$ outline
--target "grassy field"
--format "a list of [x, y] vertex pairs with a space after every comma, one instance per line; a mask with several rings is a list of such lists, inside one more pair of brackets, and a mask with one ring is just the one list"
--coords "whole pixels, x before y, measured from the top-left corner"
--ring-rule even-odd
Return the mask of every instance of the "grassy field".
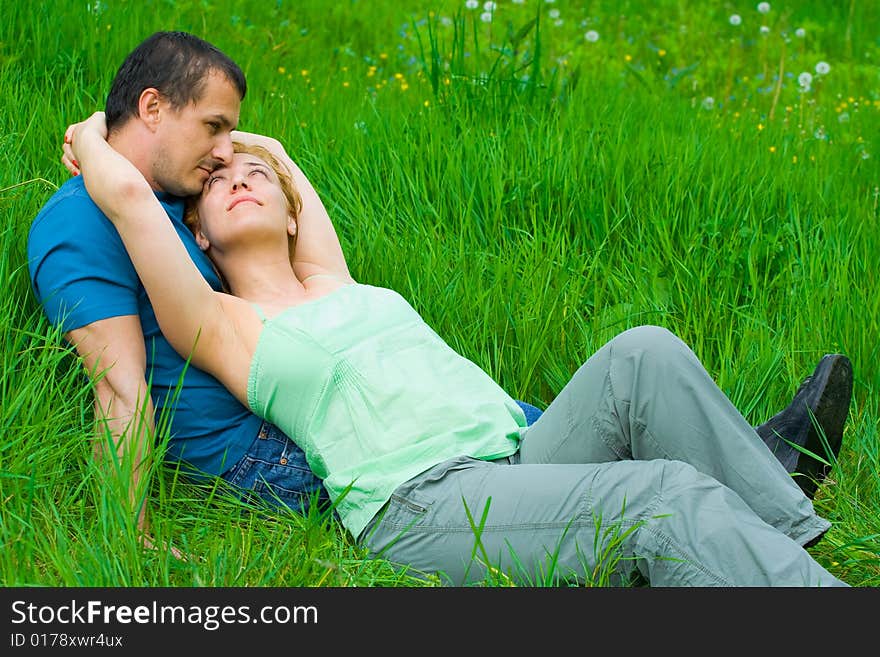
[[21, 3], [1, 0], [0, 61], [0, 353], [0, 584], [7, 586], [431, 586], [378, 560], [367, 561], [335, 522], [323, 517], [275, 516], [241, 508], [209, 490], [183, 485], [167, 472], [156, 472], [151, 500], [155, 533], [193, 556], [183, 563], [165, 551], [142, 551], [117, 501], [90, 464], [91, 396], [76, 359], [45, 320], [30, 290], [24, 255], [28, 224], [67, 174], [59, 162], [64, 127], [101, 108], [115, 70], [129, 50], [156, 29], [183, 29], [209, 39], [237, 60], [249, 78], [240, 127], [279, 138], [316, 186], [334, 220], [356, 280], [397, 288], [450, 344], [490, 372], [513, 396], [544, 408], [592, 351], [626, 328], [641, 324], [664, 325], [684, 339], [753, 425], [787, 405], [799, 382], [825, 352], [843, 351], [855, 365], [854, 399], [839, 460], [814, 504], [835, 526], [811, 552], [826, 568], [855, 586], [880, 586], [880, 291], [877, 266], [880, 249], [880, 4], [863, 0], [773, 2], [765, 14], [751, 1], [502, 1], [488, 11], [483, 2], [335, 0], [223, 2], [172, 0]]

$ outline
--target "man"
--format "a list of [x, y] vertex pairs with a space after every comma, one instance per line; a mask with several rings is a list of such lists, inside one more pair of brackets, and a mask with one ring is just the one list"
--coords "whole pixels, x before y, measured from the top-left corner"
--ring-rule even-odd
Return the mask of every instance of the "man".
[[[89, 198], [80, 178], [74, 176], [46, 203], [31, 227], [28, 244], [30, 274], [36, 294], [53, 324], [62, 326], [94, 382], [98, 453], [113, 445], [129, 478], [130, 502], [142, 531], [147, 532], [144, 472], [148, 471], [155, 433], [166, 424], [170, 437], [167, 456], [208, 474], [220, 474], [241, 461], [257, 436], [282, 447], [280, 455], [271, 455], [282, 471], [289, 471], [288, 486], [309, 494], [319, 491], [321, 482], [312, 476], [300, 454], [284, 452], [287, 444], [239, 403], [211, 376], [185, 365], [161, 335], [150, 304], [114, 229]], [[141, 170], [156, 191], [194, 261], [215, 290], [220, 288], [220, 281], [183, 222], [183, 197], [199, 193], [214, 166], [232, 159], [232, 133], [238, 123], [240, 103], [246, 92], [245, 76], [237, 65], [214, 46], [187, 33], [165, 32], [151, 35], [128, 56], [118, 71], [107, 98], [106, 111], [110, 142]], [[66, 165], [73, 165], [65, 151]]]
[[[96, 455], [104, 457], [111, 447], [120, 458], [123, 489], [128, 491], [131, 513], [149, 544], [145, 472], [149, 471], [155, 440], [168, 435], [166, 460], [185, 464], [190, 472], [221, 476], [235, 486], [297, 509], [305, 509], [311, 498], [326, 499], [322, 484], [309, 469], [302, 452], [289, 437], [250, 413], [214, 378], [182, 361], [162, 336], [148, 298], [112, 224], [90, 200], [81, 179], [75, 176], [53, 195], [33, 222], [28, 239], [29, 268], [34, 290], [52, 324], [61, 326], [68, 341], [74, 345], [95, 385]], [[159, 32], [146, 39], [122, 62], [105, 103], [109, 142], [143, 173], [157, 194], [194, 262], [214, 289], [221, 289], [221, 281], [183, 222], [184, 197], [199, 193], [212, 168], [232, 158], [232, 139], [259, 143], [277, 152], [284, 149], [276, 140], [235, 130], [246, 89], [245, 77], [239, 67], [216, 47], [192, 35], [179, 32]], [[777, 434], [809, 447], [818, 441], [808, 413], [820, 410], [817, 420], [836, 455], [848, 403], [845, 358], [821, 363], [790, 406], [758, 430], [764, 440], [791, 465], [790, 472], [806, 471], [806, 461]], [[295, 164], [294, 179], [303, 200], [303, 212], [327, 213], [316, 192]], [[61, 161], [75, 174], [78, 166], [67, 146]], [[531, 423], [539, 413], [534, 407], [521, 403]], [[823, 367], [839, 376], [817, 376]]]

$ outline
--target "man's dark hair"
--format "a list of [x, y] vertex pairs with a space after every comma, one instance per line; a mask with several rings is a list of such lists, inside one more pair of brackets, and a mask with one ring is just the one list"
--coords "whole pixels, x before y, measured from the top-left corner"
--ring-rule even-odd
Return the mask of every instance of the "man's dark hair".
[[177, 31], [155, 32], [135, 48], [126, 58], [117, 72], [107, 98], [105, 112], [107, 127], [111, 131], [137, 115], [139, 98], [144, 89], [154, 87], [175, 110], [200, 100], [209, 74], [213, 72], [222, 73], [237, 89], [242, 100], [246, 92], [245, 75], [237, 64], [215, 46], [189, 33]]

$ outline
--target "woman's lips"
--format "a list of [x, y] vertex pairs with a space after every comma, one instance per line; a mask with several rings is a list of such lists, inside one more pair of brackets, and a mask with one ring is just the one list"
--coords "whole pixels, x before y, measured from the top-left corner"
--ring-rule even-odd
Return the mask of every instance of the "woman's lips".
[[255, 198], [248, 196], [240, 196], [242, 197], [237, 197], [231, 202], [227, 208], [227, 211], [231, 210], [237, 205], [243, 202], [251, 202], [255, 203], [260, 204]]

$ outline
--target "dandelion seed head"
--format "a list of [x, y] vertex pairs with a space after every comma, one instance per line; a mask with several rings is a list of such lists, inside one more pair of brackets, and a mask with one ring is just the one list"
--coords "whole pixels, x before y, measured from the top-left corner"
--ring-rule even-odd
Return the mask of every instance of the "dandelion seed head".
[[769, 27], [765, 25], [761, 25], [759, 29], [760, 33], [763, 35], [769, 34], [770, 30], [770, 28]]
[[555, 19], [559, 18], [560, 14], [560, 10], [556, 8], [553, 8], [548, 11], [548, 16], [553, 19]]
[[484, 11], [489, 12], [493, 12], [496, 8], [496, 3], [492, 1], [486, 1], [488, 2], [484, 2], [483, 7]]
[[804, 28], [797, 28], [795, 32], [795, 35], [799, 38], [803, 38], [806, 36], [806, 32]]
[[741, 16], [737, 14], [732, 14], [729, 18], [730, 25], [737, 26], [741, 25], [742, 21]]
[[816, 64], [815, 69], [816, 73], [820, 75], [826, 75], [830, 70], [830, 66], [826, 61], [821, 61]]
[[706, 96], [702, 101], [701, 105], [703, 109], [708, 110], [713, 109], [715, 102], [714, 98], [710, 96]]
[[467, 9], [472, 9], [470, 10], [477, 9], [479, 6], [479, 1], [477, 0], [466, 0], [465, 5]]
[[757, 6], [757, 10], [762, 14], [768, 14], [771, 9], [770, 3], [766, 2], [760, 2]]
[[492, 16], [493, 16], [492, 12], [488, 11], [484, 11], [486, 12], [481, 13], [480, 17], [481, 21], [488, 23], [492, 21]]
[[805, 71], [801, 73], [798, 77], [798, 83], [803, 87], [809, 87], [813, 79], [810, 73]]
[[599, 40], [600, 36], [598, 32], [594, 30], [589, 30], [584, 34], [584, 38], [589, 42], [595, 42]]

